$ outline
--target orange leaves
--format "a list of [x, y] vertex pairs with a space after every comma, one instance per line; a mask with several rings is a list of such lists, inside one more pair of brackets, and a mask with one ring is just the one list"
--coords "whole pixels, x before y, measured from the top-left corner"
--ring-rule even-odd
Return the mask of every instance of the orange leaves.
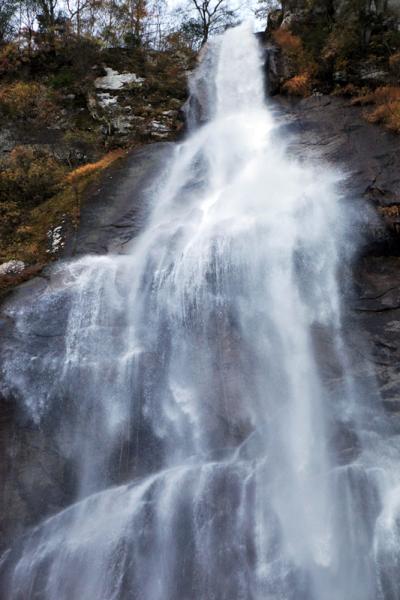
[[286, 29], [280, 28], [273, 32], [273, 37], [275, 42], [281, 47], [283, 51], [291, 53], [299, 53], [303, 52], [303, 45], [299, 36], [293, 35], [290, 31]]
[[400, 76], [400, 51], [393, 54], [389, 57], [389, 66], [391, 71], [396, 75]]
[[380, 123], [386, 126], [390, 130], [400, 134], [400, 86], [382, 86], [371, 92], [353, 100], [353, 104], [360, 105], [371, 105], [372, 109], [364, 112], [364, 116], [370, 123]]
[[303, 73], [289, 79], [283, 86], [283, 88], [289, 95], [298, 96], [304, 97], [310, 95], [311, 91], [311, 76], [307, 73]]
[[291, 33], [288, 29], [280, 28], [273, 32], [273, 36], [275, 41], [280, 47], [287, 64], [288, 71], [292, 76], [287, 79], [281, 88], [290, 95], [303, 96], [307, 96], [311, 93], [314, 76], [317, 70], [317, 66], [313, 58], [304, 48], [303, 43], [300, 37]]
[[112, 151], [103, 156], [100, 160], [94, 163], [89, 163], [81, 166], [77, 168], [71, 172], [66, 176], [66, 181], [69, 183], [74, 183], [78, 180], [91, 174], [104, 169], [111, 165], [115, 160], [122, 157], [125, 153], [125, 151], [121, 149], [117, 149], [119, 150]]

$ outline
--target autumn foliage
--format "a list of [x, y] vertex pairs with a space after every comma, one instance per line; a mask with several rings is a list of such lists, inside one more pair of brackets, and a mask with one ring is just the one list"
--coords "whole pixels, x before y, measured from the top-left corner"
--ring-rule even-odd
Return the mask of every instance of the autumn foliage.
[[[41, 149], [30, 146], [17, 146], [6, 156], [0, 160], [0, 241], [7, 246], [8, 242], [8, 236], [13, 235], [24, 222], [31, 210], [56, 194], [64, 186], [65, 167], [49, 153]], [[4, 248], [0, 242], [0, 258]]]
[[0, 203], [13, 199], [23, 206], [33, 206], [52, 196], [60, 189], [65, 173], [65, 168], [49, 153], [44, 150], [29, 146], [16, 146], [8, 156], [0, 161]]
[[400, 86], [382, 86], [372, 91], [353, 100], [353, 104], [358, 105], [371, 106], [365, 111], [364, 115], [367, 120], [372, 123], [379, 123], [384, 125], [390, 130], [400, 134]]
[[298, 96], [304, 97], [310, 95], [311, 91], [311, 76], [307, 73], [303, 73], [293, 77], [285, 82], [283, 88], [289, 95]]
[[392, 54], [389, 59], [389, 65], [390, 69], [395, 75], [400, 76], [400, 52], [395, 52], [397, 53]]
[[2, 112], [14, 118], [19, 118], [24, 120], [35, 119], [39, 119], [43, 122], [49, 121], [54, 114], [55, 106], [48, 89], [42, 83], [18, 81], [12, 84], [0, 87], [0, 108]]
[[291, 33], [288, 29], [280, 28], [273, 32], [273, 36], [274, 40], [281, 48], [285, 52], [297, 55], [303, 52], [303, 45], [301, 39], [297, 36]]
[[316, 71], [316, 66], [312, 58], [304, 48], [303, 43], [300, 37], [283, 28], [274, 31], [273, 36], [275, 42], [277, 43], [285, 57], [290, 70], [294, 75], [286, 81], [282, 87], [283, 90], [290, 95], [301, 96], [308, 96], [312, 91], [313, 76]]
[[93, 163], [88, 163], [77, 168], [70, 172], [66, 177], [66, 181], [73, 184], [82, 178], [95, 173], [104, 169], [108, 167], [116, 160], [120, 158], [125, 155], [125, 151], [122, 149], [118, 149], [105, 154], [100, 160]]

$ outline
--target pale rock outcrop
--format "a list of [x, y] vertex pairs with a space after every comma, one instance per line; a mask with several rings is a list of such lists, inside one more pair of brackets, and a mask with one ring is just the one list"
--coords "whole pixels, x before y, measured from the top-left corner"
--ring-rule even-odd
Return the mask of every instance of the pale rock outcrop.
[[145, 79], [139, 77], [134, 73], [119, 73], [111, 68], [105, 66], [106, 75], [101, 77], [97, 78], [94, 83], [96, 89], [117, 91], [130, 84], [141, 85]]
[[88, 95], [88, 107], [91, 113], [92, 117], [103, 124], [103, 130], [106, 135], [115, 134], [120, 137], [128, 137], [132, 134], [142, 137], [148, 137], [156, 139], [168, 138], [174, 130], [177, 117], [177, 111], [165, 111], [153, 117], [153, 109], [151, 105], [148, 106], [149, 119], [142, 115], [146, 106], [140, 106], [140, 114], [135, 113], [135, 102], [132, 102], [132, 98], [139, 93], [146, 80], [142, 77], [138, 77], [135, 73], [120, 73], [109, 67], [104, 67], [106, 75], [97, 78], [94, 83], [95, 92]]
[[19, 260], [10, 260], [10, 261], [0, 264], [0, 276], [7, 275], [13, 275], [21, 273], [25, 268], [26, 266], [24, 262]]

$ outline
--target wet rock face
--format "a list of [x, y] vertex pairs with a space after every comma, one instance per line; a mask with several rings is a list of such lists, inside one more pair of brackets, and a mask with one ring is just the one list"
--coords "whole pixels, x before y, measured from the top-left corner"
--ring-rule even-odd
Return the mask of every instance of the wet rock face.
[[[56, 404], [44, 428], [34, 421], [18, 400], [18, 385], [12, 390], [5, 382], [4, 366], [10, 353], [15, 351], [21, 358], [18, 368], [24, 373], [32, 372], [34, 382], [35, 364], [51, 346], [54, 366], [63, 352], [70, 300], [68, 290], [57, 270], [44, 270], [40, 276], [16, 288], [0, 307], [0, 477], [2, 484], [0, 499], [0, 552], [15, 538], [47, 516], [56, 513], [73, 501], [76, 491], [74, 456], [68, 449], [74, 445], [65, 429], [64, 448], [60, 448], [60, 426]], [[65, 250], [65, 258], [86, 254], [103, 254], [109, 251], [123, 251], [124, 246], [142, 228], [147, 212], [147, 203], [154, 174], [161, 169], [165, 158], [172, 150], [169, 143], [152, 144], [133, 153], [106, 172], [105, 176], [98, 181], [82, 208], [80, 226], [74, 240], [70, 240]], [[31, 312], [36, 324], [30, 328], [28, 339], [20, 332], [21, 314], [29, 321]], [[51, 298], [41, 319], [37, 319], [34, 307], [43, 301], [43, 297]], [[57, 383], [61, 374], [49, 364], [44, 377]], [[133, 457], [131, 449], [125, 447], [124, 454], [128, 461], [142, 460], [142, 456]], [[124, 477], [125, 462], [115, 474], [116, 483]], [[39, 385], [33, 392], [38, 399], [44, 395]], [[2, 265], [5, 270], [14, 265]], [[146, 432], [142, 431], [142, 438], [146, 439]]]
[[[355, 292], [354, 297], [350, 299], [348, 308], [353, 317], [358, 329], [364, 332], [363, 338], [355, 335], [351, 336], [352, 347], [361, 355], [366, 355], [366, 347], [370, 348], [366, 358], [374, 367], [376, 374], [383, 406], [391, 417], [393, 423], [400, 422], [400, 345], [399, 341], [400, 327], [400, 258], [387, 256], [366, 256], [360, 261], [355, 271]], [[367, 337], [367, 347], [365, 342]]]
[[[389, 417], [389, 427], [400, 423], [400, 237], [400, 138], [378, 126], [369, 124], [362, 118], [360, 109], [350, 106], [346, 100], [324, 96], [318, 96], [296, 101], [280, 98], [276, 102], [282, 111], [283, 135], [288, 136], [297, 134], [289, 149], [295, 156], [317, 162], [324, 161], [348, 174], [342, 192], [349, 209], [348, 215], [353, 221], [349, 235], [360, 244], [362, 251], [352, 271], [343, 276], [349, 285], [344, 291], [344, 325], [353, 371], [371, 396], [378, 386], [384, 410]], [[339, 427], [332, 444], [343, 463], [357, 454], [358, 442], [353, 432]], [[329, 378], [341, 376], [330, 368], [329, 332], [316, 332], [315, 342], [321, 350], [323, 371]]]
[[40, 428], [36, 427], [25, 418], [24, 414], [18, 411], [15, 403], [0, 396], [0, 450], [1, 456], [0, 475], [2, 483], [0, 534], [2, 551], [10, 541], [17, 538], [29, 527], [34, 525], [47, 515], [56, 513], [73, 500], [75, 491], [74, 471], [73, 463], [61, 457], [56, 441], [51, 435], [44, 435]]
[[127, 159], [119, 161], [105, 172], [104, 177], [94, 184], [89, 193], [87, 202], [81, 207], [80, 225], [74, 239], [70, 239], [65, 251], [65, 256], [88, 254], [103, 254], [109, 251], [119, 251], [140, 231], [147, 216], [148, 196], [155, 175], [162, 166], [166, 157], [172, 150], [173, 144], [166, 142], [159, 142], [144, 147], [130, 154]]
[[285, 135], [297, 134], [295, 140], [291, 147], [293, 153], [317, 162], [324, 160], [348, 175], [343, 190], [354, 216], [358, 235], [362, 234], [372, 246], [387, 247], [385, 251], [398, 253], [399, 247], [398, 235], [400, 224], [400, 168], [399, 137], [376, 125], [369, 124], [362, 118], [362, 109], [350, 105], [348, 100], [320, 95], [298, 100], [279, 98], [276, 103], [283, 111]]
[[[344, 321], [353, 370], [368, 388], [373, 368], [377, 372], [383, 407], [393, 422], [400, 417], [400, 345], [398, 341], [400, 330], [400, 262], [397, 238], [397, 222], [393, 207], [400, 203], [400, 174], [399, 138], [362, 120], [359, 108], [349, 107], [345, 100], [321, 96], [294, 102], [281, 98], [276, 106], [282, 116], [282, 134], [295, 136], [289, 150], [298, 157], [314, 161], [324, 160], [349, 172], [343, 191], [344, 201], [349, 203], [349, 216], [354, 215], [354, 236], [368, 241], [370, 252], [359, 260], [353, 273], [345, 274], [351, 284], [346, 292], [344, 307]], [[4, 547], [28, 527], [68, 505], [75, 494], [74, 459], [59, 451], [58, 440], [48, 436], [19, 409], [15, 396], [3, 387], [0, 371], [0, 471], [5, 493], [0, 498], [0, 533]], [[89, 253], [98, 254], [121, 250], [143, 226], [147, 213], [147, 204], [152, 178], [171, 149], [170, 144], [155, 144], [146, 147], [120, 162], [97, 184], [81, 213], [81, 225], [75, 240], [64, 250], [67, 257]], [[69, 303], [67, 292], [38, 325], [30, 342], [30, 355], [39, 355], [50, 338], [56, 351], [64, 336]], [[355, 460], [360, 450], [360, 441], [348, 424], [337, 422], [329, 443], [336, 460], [345, 465]], [[227, 379], [233, 383], [229, 392], [236, 415], [240, 411], [241, 397], [236, 393], [235, 372], [239, 349], [228, 325], [223, 324], [220, 337]], [[45, 271], [42, 276], [18, 288], [11, 301], [20, 306], [34, 306], [45, 290], [62, 287], [63, 281]], [[329, 330], [316, 330], [313, 341], [320, 352], [322, 373], [327, 380], [336, 381], [342, 376], [333, 358], [332, 341]], [[12, 318], [0, 309], [0, 365], [8, 347], [21, 345], [21, 337]], [[221, 413], [217, 425], [233, 443], [248, 439], [243, 451], [251, 452], [251, 430], [244, 421], [240, 430], [231, 430], [230, 421]], [[115, 475], [116, 485], [124, 480], [124, 473], [131, 473], [134, 460], [148, 470], [145, 453], [139, 457], [136, 448], [125, 447], [126, 461]], [[142, 430], [144, 445], [153, 443], [149, 432]], [[157, 357], [147, 356], [148, 361], [157, 369]], [[28, 359], [20, 368], [33, 368]], [[210, 407], [215, 405], [214, 398], [210, 395]], [[41, 500], [32, 504], [32, 497]]]
[[267, 75], [266, 80], [267, 88], [269, 95], [273, 95], [278, 94], [281, 86], [283, 82], [291, 77], [292, 75], [289, 64], [284, 58], [279, 48], [273, 44], [269, 44], [265, 49], [265, 66]]

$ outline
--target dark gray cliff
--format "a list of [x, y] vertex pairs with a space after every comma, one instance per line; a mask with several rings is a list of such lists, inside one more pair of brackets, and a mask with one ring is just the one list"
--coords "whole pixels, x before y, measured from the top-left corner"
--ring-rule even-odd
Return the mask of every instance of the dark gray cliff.
[[[0, 311], [0, 476], [1, 485], [0, 506], [0, 548], [4, 548], [28, 527], [33, 525], [47, 516], [55, 513], [73, 501], [75, 491], [74, 464], [66, 459], [60, 452], [57, 440], [51, 435], [52, 427], [47, 426], [45, 430], [30, 418], [14, 392], [4, 385], [4, 365], [7, 354], [17, 351], [21, 357], [19, 368], [23, 371], [35, 370], [34, 359], [42, 354], [50, 342], [55, 353], [62, 352], [62, 341], [66, 331], [69, 303], [68, 291], [63, 284], [63, 261], [59, 261], [54, 267], [46, 268], [41, 275], [17, 287], [3, 302]], [[123, 252], [125, 244], [137, 234], [146, 219], [155, 174], [162, 171], [165, 159], [173, 150], [173, 143], [155, 143], [134, 152], [107, 171], [91, 190], [81, 210], [80, 225], [74, 239], [70, 240], [65, 252], [65, 261], [83, 254], [103, 254], [109, 252]], [[30, 312], [49, 295], [57, 296], [57, 302], [48, 305], [40, 321], [36, 321], [29, 340], [29, 356], [27, 356], [17, 322], [10, 315], [6, 309], [11, 305], [17, 314], [23, 313], [29, 319]], [[47, 378], [58, 377], [49, 370]]]
[[[290, 151], [300, 159], [328, 162], [348, 173], [343, 192], [344, 201], [350, 205], [349, 218], [354, 214], [354, 236], [364, 243], [364, 250], [357, 258], [353, 271], [345, 273], [344, 310], [345, 335], [351, 352], [352, 367], [359, 379], [371, 378], [368, 363], [376, 368], [383, 404], [396, 423], [400, 416], [400, 345], [397, 340], [400, 329], [400, 264], [398, 236], [398, 207], [400, 203], [400, 138], [364, 121], [358, 108], [348, 106], [344, 100], [319, 96], [297, 101], [277, 99], [275, 105], [282, 124], [279, 134], [291, 138]], [[69, 504], [75, 496], [74, 464], [60, 454], [55, 440], [30, 419], [19, 403], [18, 398], [3, 386], [0, 372], [0, 444], [2, 493], [0, 499], [0, 524], [1, 546], [5, 547], [28, 527]], [[93, 190], [81, 212], [81, 223], [75, 239], [66, 250], [67, 258], [87, 253], [123, 252], [126, 244], [143, 227], [151, 197], [151, 187], [156, 173], [162, 170], [165, 158], [174, 150], [169, 144], [154, 144], [134, 153], [111, 169]], [[19, 287], [7, 298], [0, 316], [0, 362], [9, 351], [23, 350], [17, 325], [3, 310], [11, 303], [15, 310], [24, 311], [29, 319], [29, 312], [49, 291], [57, 294], [58, 298], [32, 333], [31, 346], [39, 356], [50, 337], [56, 352], [58, 339], [61, 343], [65, 330], [69, 303], [61, 262], [52, 270], [47, 270], [39, 277]], [[357, 453], [357, 441], [350, 431], [338, 431], [334, 444], [345, 462]], [[326, 333], [316, 332], [316, 342], [321, 350], [321, 361], [328, 377], [337, 377], [330, 364], [330, 340]], [[21, 369], [35, 369], [28, 356]], [[48, 378], [58, 376], [49, 370]]]
[[400, 137], [379, 126], [366, 122], [359, 107], [350, 105], [348, 100], [331, 96], [317, 95], [302, 99], [279, 97], [274, 100], [283, 112], [282, 116], [288, 135], [294, 136], [291, 148], [294, 154], [302, 158], [319, 161], [324, 160], [340, 169], [347, 175], [344, 192], [348, 202], [362, 218], [371, 245], [387, 246], [387, 252], [398, 252], [400, 215]]
[[287, 135], [294, 135], [290, 147], [294, 155], [303, 159], [318, 161], [324, 160], [347, 175], [343, 185], [344, 200], [349, 206], [349, 217], [353, 216], [353, 235], [360, 247], [352, 272], [345, 275], [351, 283], [344, 298], [344, 313], [345, 333], [353, 362], [353, 368], [361, 379], [371, 377], [365, 370], [365, 365], [369, 363], [375, 370], [384, 407], [392, 415], [393, 423], [400, 421], [400, 239], [400, 136], [385, 131], [382, 127], [368, 123], [363, 119], [361, 108], [350, 106], [348, 100], [327, 96], [314, 96], [300, 100], [278, 97], [276, 101]]

